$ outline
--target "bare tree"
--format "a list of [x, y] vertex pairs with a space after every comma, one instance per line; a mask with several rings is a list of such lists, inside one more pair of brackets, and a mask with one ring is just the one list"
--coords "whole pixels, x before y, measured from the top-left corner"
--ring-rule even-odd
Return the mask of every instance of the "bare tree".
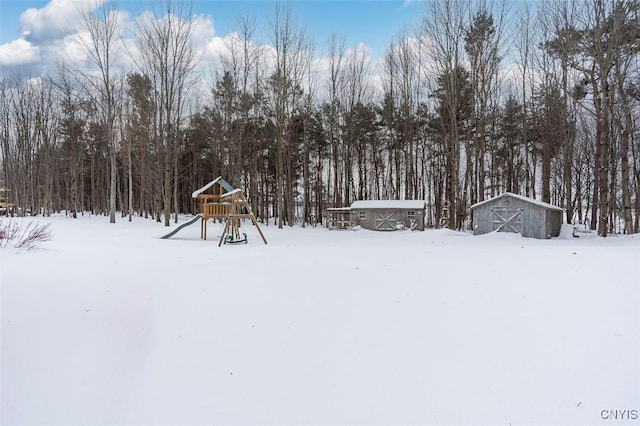
[[[445, 139], [446, 149], [445, 163], [446, 171], [445, 193], [449, 214], [447, 220], [449, 228], [456, 229], [456, 222], [457, 198], [459, 192], [460, 140], [462, 136], [462, 124], [459, 119], [458, 111], [462, 102], [460, 95], [463, 43], [466, 27], [467, 3], [453, 0], [435, 0], [429, 3], [429, 12], [423, 23], [424, 38], [429, 40], [429, 49], [436, 73], [441, 79], [443, 108], [447, 113], [440, 116], [448, 122], [441, 124], [446, 131]], [[433, 87], [434, 93], [438, 89]]]
[[7, 202], [14, 205], [19, 216], [27, 213], [48, 215], [54, 210], [53, 201], [54, 183], [59, 175], [56, 162], [58, 114], [53, 88], [48, 81], [38, 78], [28, 79], [16, 74], [0, 81], [1, 106], [0, 119], [1, 126], [0, 135], [0, 158], [2, 162], [5, 183], [7, 187]]
[[293, 160], [298, 148], [290, 144], [291, 140], [288, 135], [290, 120], [302, 98], [303, 81], [308, 64], [311, 45], [304, 29], [296, 25], [290, 8], [285, 4], [278, 2], [275, 6], [273, 20], [271, 24], [271, 33], [274, 52], [275, 69], [270, 78], [271, 106], [273, 111], [276, 134], [275, 146], [276, 150], [276, 189], [275, 194], [277, 205], [278, 228], [282, 228], [285, 221], [292, 227], [294, 221], [295, 205], [294, 183], [295, 175]]
[[12, 196], [10, 188], [7, 188], [10, 180], [13, 176], [13, 170], [15, 166], [12, 164], [13, 156], [13, 142], [10, 129], [11, 124], [10, 101], [10, 88], [7, 83], [6, 78], [0, 79], [0, 162], [2, 166], [2, 180], [3, 188], [1, 189], [5, 204], [5, 214], [10, 215], [10, 203]]
[[[636, 1], [614, 0], [589, 0], [584, 2], [574, 25], [568, 26], [563, 32], [564, 39], [570, 41], [568, 58], [571, 66], [582, 74], [581, 84], [576, 85], [574, 95], [579, 99], [590, 97], [592, 106], [582, 103], [585, 109], [592, 112], [595, 125], [594, 182], [591, 222], [592, 228], [597, 225], [598, 235], [606, 237], [612, 224], [613, 204], [616, 200], [615, 185], [618, 152], [616, 148], [612, 123], [617, 88], [615, 79], [618, 67], [624, 70], [626, 60], [637, 55], [638, 13], [638, 5]], [[618, 122], [623, 128], [623, 140], [630, 127]]]
[[194, 30], [189, 7], [182, 3], [169, 0], [162, 0], [150, 14], [145, 14], [138, 24], [138, 44], [141, 58], [137, 61], [140, 72], [151, 79], [155, 98], [154, 139], [157, 148], [162, 154], [160, 167], [162, 171], [160, 184], [164, 214], [164, 225], [169, 226], [172, 209], [178, 214], [177, 207], [170, 202], [177, 199], [177, 183], [174, 179], [177, 173], [179, 132], [185, 109], [186, 94], [192, 84], [192, 75], [196, 62], [196, 56], [193, 49], [192, 40]]
[[525, 172], [524, 181], [524, 194], [527, 196], [533, 195], [535, 198], [535, 158], [531, 161], [530, 139], [528, 129], [528, 122], [529, 106], [533, 84], [532, 59], [533, 54], [532, 48], [536, 41], [534, 30], [534, 26], [529, 7], [525, 3], [524, 8], [518, 16], [517, 23], [518, 32], [515, 41], [515, 46], [519, 60], [517, 64], [520, 70], [521, 76], [520, 84], [521, 96], [521, 101], [523, 110], [522, 117], [522, 130], [521, 143], [523, 147]]
[[[575, 136], [575, 99], [572, 95], [576, 77], [569, 59], [574, 46], [574, 33], [572, 29], [575, 24], [575, 18], [577, 6], [575, 2], [556, 1], [545, 3], [546, 8], [542, 9], [539, 18], [540, 25], [544, 33], [553, 35], [552, 39], [542, 45], [551, 55], [551, 66], [543, 71], [547, 81], [551, 80], [561, 90], [562, 114], [558, 135], [558, 140], [554, 142], [562, 153], [562, 199], [565, 207], [567, 224], [572, 222], [574, 209], [572, 170]], [[549, 202], [549, 189], [545, 185], [543, 195], [543, 201]]]
[[[619, 150], [621, 181], [621, 206], [625, 233], [634, 233], [638, 231], [633, 221], [631, 195], [631, 168], [629, 158], [630, 149], [634, 127], [633, 123], [634, 119], [632, 108], [633, 99], [630, 95], [630, 83], [633, 75], [638, 76], [636, 65], [637, 57], [640, 51], [637, 41], [640, 37], [640, 5], [636, 2], [623, 2], [616, 4], [611, 19], [613, 23], [613, 27], [617, 29], [614, 35], [616, 42], [620, 46], [613, 57], [614, 67], [613, 73], [616, 99], [612, 104], [619, 105], [619, 111], [613, 110], [613, 123], [620, 131], [620, 141]], [[614, 192], [610, 196], [615, 197]], [[636, 210], [636, 215], [640, 214]]]
[[414, 197], [416, 185], [415, 178], [415, 136], [414, 127], [416, 103], [416, 87], [418, 83], [419, 71], [417, 59], [417, 44], [404, 30], [388, 49], [384, 59], [383, 106], [383, 117], [387, 126], [387, 135], [389, 163], [389, 177], [388, 181], [392, 189], [391, 197], [399, 197], [410, 198]]
[[81, 209], [81, 202], [83, 169], [82, 165], [86, 147], [84, 143], [85, 121], [82, 111], [82, 103], [78, 89], [74, 83], [73, 79], [65, 69], [63, 65], [59, 63], [57, 76], [51, 80], [58, 91], [58, 100], [60, 104], [60, 130], [62, 141], [62, 155], [64, 172], [67, 189], [66, 209], [74, 219]]
[[87, 40], [78, 36], [77, 41], [94, 72], [84, 73], [75, 72], [74, 74], [82, 86], [87, 97], [91, 99], [97, 111], [97, 115], [104, 130], [110, 163], [109, 213], [110, 223], [115, 223], [117, 178], [117, 164], [116, 151], [117, 147], [116, 134], [116, 119], [118, 115], [119, 94], [118, 87], [119, 82], [115, 74], [116, 70], [115, 64], [117, 59], [116, 48], [120, 42], [117, 16], [114, 3], [105, 3], [95, 11], [85, 10], [81, 11], [81, 18], [84, 29], [88, 35]]
[[[342, 89], [343, 81], [345, 53], [346, 51], [344, 39], [332, 34], [329, 39], [329, 69], [328, 92], [326, 108], [326, 116], [328, 120], [328, 136], [332, 154], [330, 158], [331, 162], [329, 168], [333, 169], [333, 173], [329, 175], [329, 187], [332, 187], [333, 196], [332, 201], [333, 207], [337, 207], [342, 203], [341, 180], [342, 173], [341, 171], [342, 161], [340, 160], [341, 138], [339, 134], [340, 116], [340, 100]], [[333, 186], [331, 183], [332, 179], [333, 177]]]
[[[226, 122], [233, 125], [229, 130], [231, 139], [228, 178], [231, 182], [238, 182], [243, 178], [247, 179], [246, 185], [254, 211], [258, 211], [257, 196], [258, 192], [257, 177], [257, 164], [256, 157], [258, 153], [255, 146], [255, 135], [251, 135], [253, 128], [252, 124], [258, 108], [257, 98], [261, 83], [256, 76], [259, 70], [261, 51], [255, 43], [256, 24], [255, 19], [247, 16], [242, 16], [237, 20], [238, 31], [230, 36], [226, 43], [228, 54], [222, 57], [221, 63], [224, 75], [218, 81], [227, 78], [233, 87], [226, 91], [234, 96], [229, 104], [232, 109]], [[249, 176], [243, 176], [243, 166], [248, 166], [246, 171]]]
[[[367, 109], [363, 106], [371, 101], [371, 89], [369, 85], [368, 76], [370, 71], [365, 50], [358, 46], [348, 52], [344, 68], [341, 100], [344, 132], [343, 138], [344, 146], [343, 152], [347, 153], [343, 161], [345, 165], [344, 176], [344, 195], [346, 203], [352, 201], [355, 193], [359, 199], [365, 198], [365, 189], [367, 185], [367, 131], [363, 126], [363, 118], [362, 113]], [[354, 156], [356, 157], [358, 173], [357, 180], [357, 191], [354, 179]]]

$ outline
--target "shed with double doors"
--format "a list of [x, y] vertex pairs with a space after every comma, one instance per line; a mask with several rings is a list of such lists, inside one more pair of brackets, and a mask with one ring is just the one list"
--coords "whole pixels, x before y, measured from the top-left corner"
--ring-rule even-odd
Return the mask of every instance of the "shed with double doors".
[[371, 230], [384, 231], [391, 231], [401, 229], [424, 230], [424, 223], [426, 208], [426, 202], [423, 200], [362, 200], [353, 202], [350, 208], [352, 213], [352, 219], [355, 225], [359, 225], [363, 228]]
[[473, 217], [473, 235], [485, 234], [493, 231], [518, 233], [525, 237], [544, 239], [558, 236], [563, 222], [563, 209], [559, 207], [527, 197], [507, 192], [495, 197], [478, 203], [471, 206]]

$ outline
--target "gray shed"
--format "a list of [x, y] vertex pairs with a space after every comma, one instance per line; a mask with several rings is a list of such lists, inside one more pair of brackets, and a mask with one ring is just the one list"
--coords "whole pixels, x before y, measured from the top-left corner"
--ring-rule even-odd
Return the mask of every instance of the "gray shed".
[[426, 207], [426, 202], [423, 200], [361, 200], [352, 203], [351, 208], [354, 223], [366, 229], [385, 231], [390, 231], [405, 228], [424, 231], [424, 222]]
[[523, 196], [507, 192], [493, 198], [478, 203], [471, 206], [473, 214], [473, 231], [476, 236], [494, 231], [519, 233], [525, 237], [544, 239], [558, 236], [563, 222], [563, 209], [559, 207]]

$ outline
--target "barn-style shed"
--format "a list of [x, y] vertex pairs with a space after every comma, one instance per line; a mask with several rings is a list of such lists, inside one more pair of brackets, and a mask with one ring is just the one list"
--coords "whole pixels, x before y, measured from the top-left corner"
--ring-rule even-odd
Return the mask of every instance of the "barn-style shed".
[[384, 231], [390, 231], [405, 228], [424, 231], [424, 221], [426, 209], [426, 202], [423, 200], [361, 200], [352, 203], [351, 208], [354, 223], [366, 229]]
[[520, 195], [506, 192], [496, 197], [478, 203], [471, 206], [473, 214], [473, 228], [474, 236], [494, 231], [519, 233], [525, 237], [544, 239], [558, 236], [563, 222], [563, 209], [559, 207]]

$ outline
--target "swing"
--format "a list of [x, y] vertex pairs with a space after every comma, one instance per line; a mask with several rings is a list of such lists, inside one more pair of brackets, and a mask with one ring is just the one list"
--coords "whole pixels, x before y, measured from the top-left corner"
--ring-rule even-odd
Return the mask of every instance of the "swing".
[[243, 238], [236, 238], [236, 236], [232, 235], [226, 235], [224, 240], [224, 244], [238, 244], [242, 243], [247, 244], [248, 242], [247, 234], [242, 232]]

